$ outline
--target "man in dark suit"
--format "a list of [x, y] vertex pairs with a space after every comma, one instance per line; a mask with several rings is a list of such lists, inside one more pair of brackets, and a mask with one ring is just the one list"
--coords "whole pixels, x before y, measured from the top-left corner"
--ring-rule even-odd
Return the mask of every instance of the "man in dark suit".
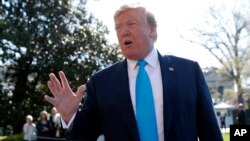
[[[62, 123], [66, 131], [66, 136], [71, 140], [95, 141], [100, 134], [103, 133], [106, 141], [198, 141], [223, 141], [215, 115], [210, 94], [200, 67], [196, 62], [173, 56], [162, 56], [154, 47], [154, 43], [157, 38], [157, 25], [154, 16], [145, 8], [139, 5], [124, 5], [114, 14], [115, 26], [120, 47], [126, 59], [93, 75], [86, 86], [86, 95], [83, 107], [79, 109], [79, 104], [81, 101], [85, 86], [80, 86], [76, 92], [72, 91], [63, 72], [59, 72], [61, 82], [56, 78], [54, 74], [50, 74], [50, 81], [48, 81], [48, 86], [54, 97], [45, 96], [45, 99], [56, 107], [62, 118]], [[143, 93], [151, 94], [152, 100], [146, 99], [139, 101], [139, 88], [140, 82], [143, 84], [150, 81], [148, 86], [140, 88], [148, 90]], [[139, 80], [138, 76], [143, 71], [144, 75], [147, 79]], [[152, 121], [143, 122], [143, 116], [146, 118], [151, 117]], [[146, 62], [143, 67], [138, 65], [142, 61]], [[151, 104], [145, 103], [141, 105], [145, 101], [151, 101]], [[153, 102], [153, 108], [149, 107]], [[144, 113], [139, 111], [144, 109]]]
[[244, 125], [246, 121], [246, 113], [244, 109], [244, 106], [241, 102], [239, 105], [239, 111], [236, 118], [237, 124], [242, 125]]

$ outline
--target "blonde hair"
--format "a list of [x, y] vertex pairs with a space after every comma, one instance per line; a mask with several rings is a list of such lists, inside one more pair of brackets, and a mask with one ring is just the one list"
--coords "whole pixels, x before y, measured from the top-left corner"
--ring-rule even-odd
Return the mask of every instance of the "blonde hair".
[[147, 23], [149, 24], [147, 25], [153, 26], [157, 26], [157, 23], [155, 17], [152, 12], [148, 11], [148, 9], [147, 9], [139, 3], [134, 3], [130, 4], [127, 4], [123, 5], [116, 11], [114, 15], [114, 19], [116, 19], [117, 16], [126, 11], [131, 10], [142, 9], [145, 14]]
[[33, 117], [31, 115], [27, 115], [26, 118], [26, 119], [30, 119], [28, 120], [33, 121]]
[[47, 117], [44, 119], [48, 120], [48, 115], [47, 111], [43, 110], [45, 111], [41, 111], [40, 115], [40, 119], [43, 114]]

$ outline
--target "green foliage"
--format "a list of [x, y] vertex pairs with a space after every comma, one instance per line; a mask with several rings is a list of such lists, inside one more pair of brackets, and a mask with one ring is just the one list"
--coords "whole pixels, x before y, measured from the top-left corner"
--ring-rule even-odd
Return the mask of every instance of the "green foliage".
[[233, 89], [225, 89], [224, 92], [224, 97], [225, 101], [230, 101], [231, 99], [231, 101], [235, 99], [237, 99], [237, 95], [235, 95], [235, 93]]
[[52, 106], [43, 100], [44, 95], [50, 93], [46, 84], [48, 80], [48, 74], [52, 72], [57, 74], [60, 70], [64, 71], [73, 89], [75, 89], [81, 84], [85, 83], [90, 76], [95, 72], [121, 59], [121, 57], [118, 57], [119, 52], [116, 45], [108, 45], [105, 36], [108, 32], [107, 28], [90, 14], [87, 12], [85, 7], [86, 1], [80, 1], [77, 6], [72, 6], [71, 0], [42, 0], [30, 1], [16, 0], [14, 1], [1, 1], [0, 12], [0, 63], [6, 67], [5, 79], [2, 80], [0, 92], [0, 107], [1, 115], [4, 115], [4, 119], [0, 121], [0, 126], [4, 126], [11, 124], [16, 132], [21, 132], [25, 116], [29, 114], [33, 115], [35, 120], [38, 116], [41, 110], [47, 109]]

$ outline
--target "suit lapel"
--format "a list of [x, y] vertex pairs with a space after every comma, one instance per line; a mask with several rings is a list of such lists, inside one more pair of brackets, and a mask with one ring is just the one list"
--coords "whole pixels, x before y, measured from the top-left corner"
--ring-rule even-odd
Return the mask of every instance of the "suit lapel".
[[119, 96], [118, 96], [120, 104], [121, 110], [122, 108], [122, 113], [125, 121], [126, 121], [127, 126], [131, 132], [132, 136], [133, 134], [134, 140], [140, 141], [139, 140], [139, 133], [138, 133], [136, 121], [132, 104], [130, 93], [128, 76], [127, 67], [127, 61], [125, 60], [121, 62], [120, 67], [119, 65], [115, 73], [116, 79], [116, 81], [114, 85], [114, 88]]
[[164, 128], [164, 133], [165, 139], [167, 138], [170, 128], [170, 126], [176, 102], [175, 103], [175, 98], [177, 90], [177, 82], [176, 73], [177, 69], [174, 65], [172, 61], [169, 57], [165, 56], [164, 57], [159, 54], [159, 59], [161, 68], [163, 87], [163, 110]]

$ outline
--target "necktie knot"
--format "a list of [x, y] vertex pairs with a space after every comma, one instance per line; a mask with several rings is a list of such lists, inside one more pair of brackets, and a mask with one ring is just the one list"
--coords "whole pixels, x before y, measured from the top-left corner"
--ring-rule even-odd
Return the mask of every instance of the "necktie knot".
[[137, 64], [141, 67], [143, 67], [148, 63], [143, 59], [141, 60], [139, 60]]

